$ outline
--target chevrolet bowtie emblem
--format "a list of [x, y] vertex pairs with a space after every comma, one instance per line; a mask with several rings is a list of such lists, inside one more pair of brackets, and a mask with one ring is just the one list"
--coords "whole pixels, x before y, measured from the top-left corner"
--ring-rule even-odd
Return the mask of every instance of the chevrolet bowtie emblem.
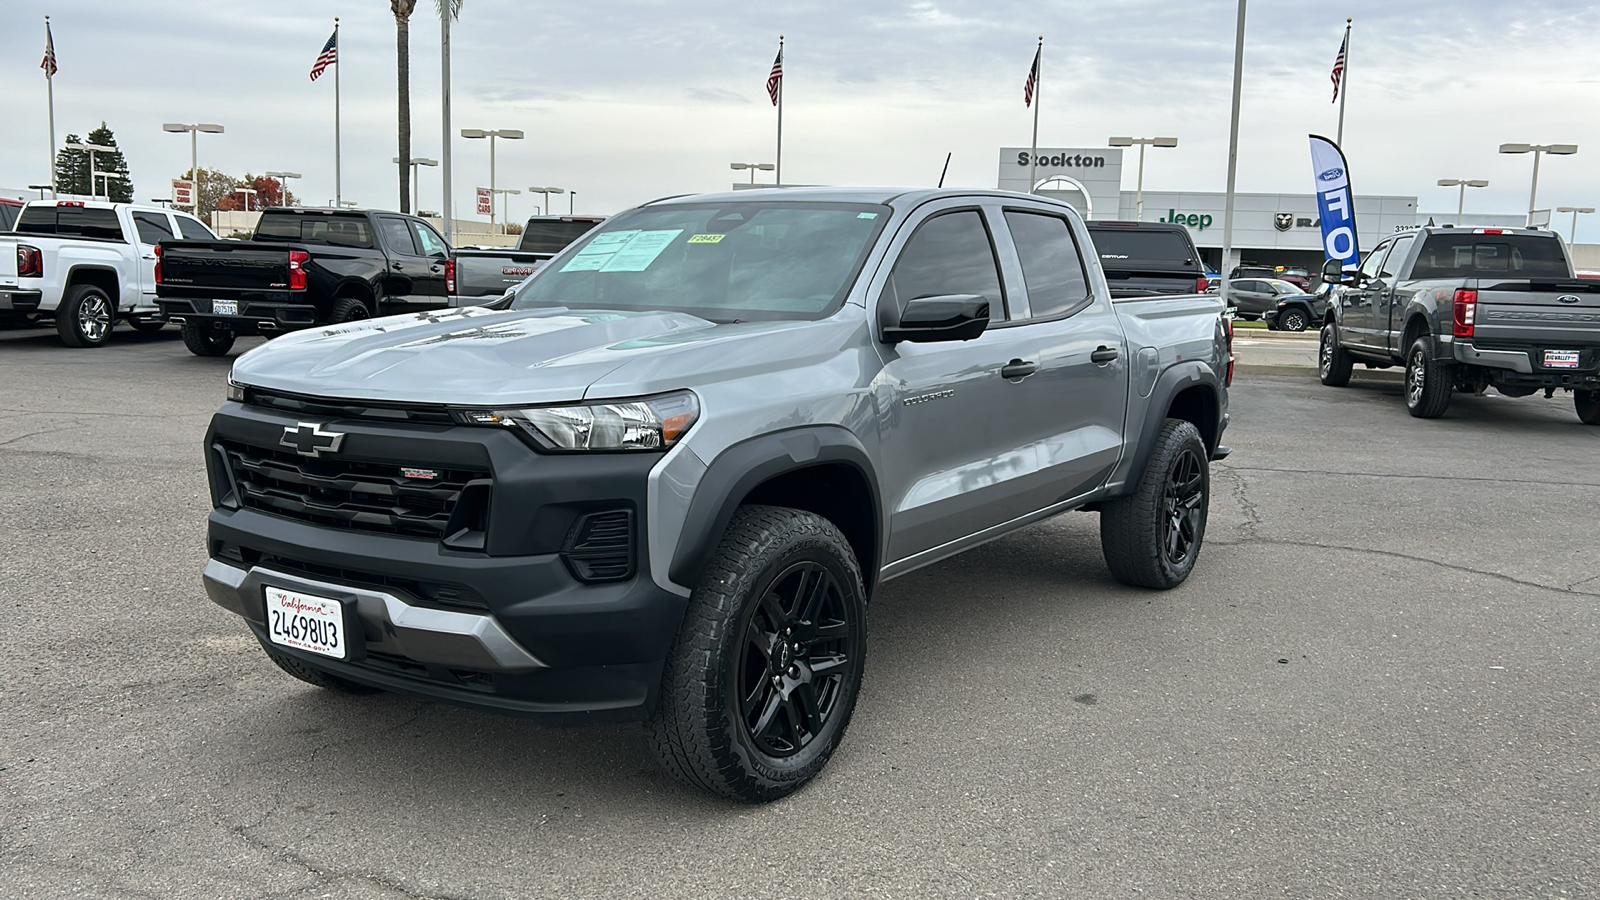
[[293, 449], [300, 455], [311, 457], [319, 457], [325, 453], [333, 453], [337, 452], [345, 434], [336, 432], [323, 431], [319, 424], [302, 422], [292, 427], [285, 427], [279, 445]]

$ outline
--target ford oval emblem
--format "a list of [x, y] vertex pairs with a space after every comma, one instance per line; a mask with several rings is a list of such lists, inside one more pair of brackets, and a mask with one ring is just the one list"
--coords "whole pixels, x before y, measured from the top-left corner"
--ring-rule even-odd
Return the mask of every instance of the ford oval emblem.
[[1344, 169], [1336, 167], [1325, 171], [1318, 175], [1318, 179], [1324, 181], [1332, 181], [1337, 179], [1344, 175]]
[[1575, 295], [1561, 295], [1556, 298], [1558, 302], [1566, 304], [1574, 304], [1580, 302], [1580, 298]]

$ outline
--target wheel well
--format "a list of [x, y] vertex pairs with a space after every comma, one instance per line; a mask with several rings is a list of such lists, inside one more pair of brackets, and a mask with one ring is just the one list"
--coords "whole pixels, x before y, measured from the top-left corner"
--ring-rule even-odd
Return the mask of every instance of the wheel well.
[[1420, 314], [1414, 314], [1408, 319], [1404, 333], [1402, 345], [1399, 349], [1402, 356], [1408, 354], [1410, 345], [1423, 334], [1431, 330], [1425, 317]]
[[824, 463], [782, 473], [756, 486], [741, 500], [741, 504], [762, 504], [795, 508], [813, 512], [829, 520], [842, 532], [856, 556], [866, 588], [871, 591], [878, 565], [877, 550], [878, 532], [873, 491], [865, 476], [853, 466], [840, 463]]
[[1208, 450], [1215, 450], [1217, 438], [1218, 410], [1216, 397], [1210, 389], [1204, 386], [1196, 385], [1182, 391], [1175, 396], [1169, 406], [1166, 416], [1191, 422], [1199, 431]]
[[97, 268], [74, 268], [69, 275], [67, 283], [64, 288], [64, 292], [78, 285], [87, 284], [98, 288], [106, 293], [114, 308], [120, 305], [118, 277], [114, 271]]
[[375, 314], [372, 292], [365, 286], [352, 283], [346, 283], [337, 288], [331, 298], [335, 301], [342, 299], [354, 299], [363, 303], [367, 308], [369, 313]]

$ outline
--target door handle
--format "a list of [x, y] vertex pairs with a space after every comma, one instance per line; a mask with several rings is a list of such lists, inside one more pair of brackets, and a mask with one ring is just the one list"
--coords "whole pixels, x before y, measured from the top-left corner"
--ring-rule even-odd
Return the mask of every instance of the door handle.
[[1103, 364], [1110, 363], [1119, 357], [1119, 349], [1115, 347], [1101, 346], [1091, 353], [1091, 361], [1096, 364]]
[[1021, 359], [1013, 359], [999, 371], [1001, 376], [1007, 380], [1016, 379], [1020, 380], [1036, 372], [1038, 368], [1038, 363], [1031, 361], [1025, 361]]
[[397, 271], [402, 270], [403, 266], [401, 262], [392, 262], [392, 268]]

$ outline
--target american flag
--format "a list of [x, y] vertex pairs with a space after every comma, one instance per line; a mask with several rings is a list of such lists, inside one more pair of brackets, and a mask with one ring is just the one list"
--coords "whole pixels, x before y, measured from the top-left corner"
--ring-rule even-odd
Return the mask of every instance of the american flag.
[[47, 31], [47, 38], [45, 51], [40, 67], [46, 72], [47, 78], [52, 77], [58, 70], [56, 56], [53, 47], [53, 41], [48, 23], [46, 23]]
[[336, 64], [338, 52], [337, 43], [337, 28], [325, 44], [310, 71], [309, 76], [312, 81], [316, 80], [328, 66]]
[[1038, 78], [1042, 51], [1042, 46], [1036, 51], [1036, 55], [1025, 81], [1024, 90], [1025, 107], [1031, 106]]
[[766, 88], [772, 101], [773, 105], [777, 105], [779, 96], [780, 86], [783, 75], [783, 51], [780, 47], [766, 83]]
[[1331, 79], [1333, 86], [1333, 93], [1332, 102], [1337, 100], [1344, 70], [1346, 61], [1346, 48], [1348, 36], [1342, 42], [1331, 72]]

